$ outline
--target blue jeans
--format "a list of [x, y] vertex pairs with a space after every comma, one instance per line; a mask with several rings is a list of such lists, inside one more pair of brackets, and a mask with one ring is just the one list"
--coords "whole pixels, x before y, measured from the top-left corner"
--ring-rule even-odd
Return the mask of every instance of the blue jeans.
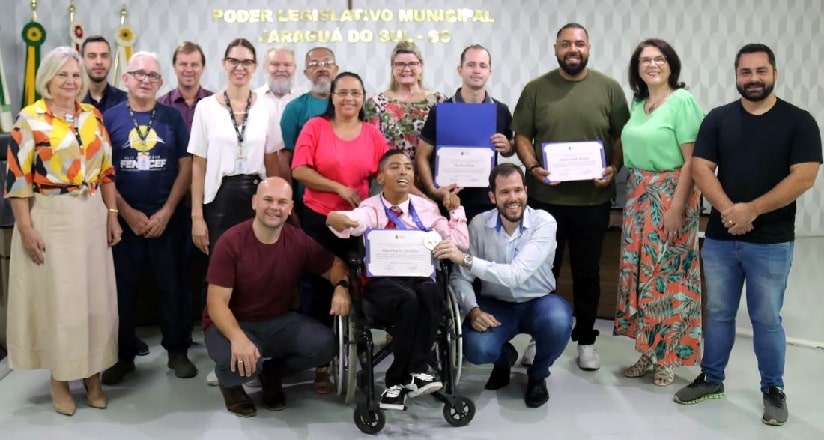
[[569, 341], [572, 329], [572, 316], [569, 304], [561, 297], [555, 294], [549, 294], [523, 303], [512, 303], [486, 297], [478, 297], [478, 305], [481, 310], [492, 315], [502, 324], [498, 327], [490, 328], [484, 332], [474, 331], [468, 318], [463, 322], [463, 352], [468, 361], [474, 364], [495, 363], [496, 366], [509, 367], [509, 351], [504, 349], [505, 345], [519, 333], [528, 333], [536, 341], [536, 354], [532, 366], [527, 369], [527, 377], [532, 380], [545, 379], [549, 374], [549, 368], [561, 355]]
[[763, 393], [771, 386], [784, 387], [783, 378], [786, 348], [786, 339], [780, 315], [794, 248], [794, 242], [764, 244], [706, 239], [702, 248], [707, 294], [707, 308], [704, 355], [701, 365], [702, 371], [710, 382], [723, 382], [725, 370], [735, 338], [735, 321], [743, 288], [746, 282], [746, 298], [748, 311], [754, 334], [753, 343], [761, 378], [760, 386]]

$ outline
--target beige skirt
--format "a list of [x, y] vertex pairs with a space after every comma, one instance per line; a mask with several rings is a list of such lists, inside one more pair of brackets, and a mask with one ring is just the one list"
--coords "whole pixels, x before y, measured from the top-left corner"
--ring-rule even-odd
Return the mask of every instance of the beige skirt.
[[31, 209], [32, 224], [45, 244], [45, 262], [41, 265], [34, 264], [23, 248], [20, 232], [15, 225], [11, 246], [8, 309], [8, 354], [10, 367], [14, 369], [49, 369], [56, 380], [66, 381], [88, 377], [113, 365], [117, 359], [117, 341], [118, 319], [116, 286], [111, 249], [107, 246], [106, 231], [107, 212], [99, 191], [94, 194], [47, 196], [36, 194]]

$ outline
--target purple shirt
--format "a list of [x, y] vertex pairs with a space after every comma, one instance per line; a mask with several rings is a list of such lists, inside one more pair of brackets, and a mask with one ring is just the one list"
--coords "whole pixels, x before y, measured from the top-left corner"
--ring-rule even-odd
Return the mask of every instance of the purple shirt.
[[[450, 239], [461, 249], [465, 251], [469, 248], [468, 228], [463, 207], [461, 206], [451, 211], [449, 220], [442, 216], [437, 205], [432, 201], [409, 193], [407, 200], [397, 205], [403, 213], [398, 217], [408, 229], [418, 229], [409, 211], [409, 202], [411, 201], [420, 220], [424, 227], [433, 229], [439, 233], [443, 239]], [[384, 207], [390, 208], [389, 204], [383, 199], [382, 195], [375, 195], [362, 201], [358, 207], [351, 211], [335, 211], [359, 223], [358, 227], [349, 229], [339, 232], [330, 227], [331, 231], [339, 237], [344, 238], [361, 235], [368, 229], [376, 228], [381, 229], [385, 227], [389, 220]]]
[[178, 88], [173, 89], [159, 98], [158, 97], [158, 102], [172, 107], [178, 110], [183, 117], [189, 132], [191, 132], [195, 108], [198, 102], [204, 98], [212, 95], [215, 93], [201, 87], [200, 87], [196, 95], [195, 100], [191, 106], [186, 103]]

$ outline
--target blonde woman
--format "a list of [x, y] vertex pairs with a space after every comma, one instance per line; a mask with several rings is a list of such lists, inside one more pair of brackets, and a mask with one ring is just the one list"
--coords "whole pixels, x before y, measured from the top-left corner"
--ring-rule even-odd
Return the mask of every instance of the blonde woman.
[[88, 89], [89, 80], [79, 54], [69, 47], [58, 47], [47, 54], [36, 73], [36, 90], [44, 98], [22, 109], [14, 126], [7, 156], [9, 166], [4, 195], [9, 199], [15, 219], [11, 250], [8, 315], [8, 342], [10, 367], [14, 369], [49, 369], [51, 373], [51, 396], [55, 412], [69, 416], [75, 414], [76, 406], [69, 389], [69, 381], [83, 379], [89, 407], [104, 409], [108, 403], [101, 386], [100, 372], [116, 363], [118, 318], [116, 289], [111, 247], [120, 241], [121, 229], [117, 217], [110, 142], [99, 112], [92, 105], [79, 102]]

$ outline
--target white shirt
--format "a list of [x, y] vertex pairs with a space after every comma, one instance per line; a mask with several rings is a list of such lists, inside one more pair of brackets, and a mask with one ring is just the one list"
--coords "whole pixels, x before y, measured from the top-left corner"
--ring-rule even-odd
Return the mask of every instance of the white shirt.
[[[277, 97], [269, 88], [266, 83], [255, 90], [258, 96], [270, 101], [274, 105], [274, 110], [271, 116], [271, 123], [280, 127], [280, 121], [283, 114], [288, 103], [298, 96], [304, 93], [302, 90], [294, 89], [289, 93], [281, 97]], [[281, 134], [278, 138], [276, 144], [277, 150], [283, 149], [285, 145]]]
[[[267, 99], [257, 99], [250, 109], [241, 153], [238, 146], [237, 135], [227, 109], [219, 104], [215, 94], [199, 101], [196, 107], [187, 151], [193, 155], [205, 158], [207, 162], [205, 178], [203, 203], [207, 204], [213, 201], [224, 176], [243, 175], [259, 175], [263, 180], [267, 177], [264, 162], [264, 154], [274, 153], [283, 147], [280, 125], [271, 123], [271, 115], [275, 112], [272, 102]], [[239, 154], [244, 157], [242, 171], [238, 171], [236, 161]], [[280, 139], [280, 145], [276, 142]]]

